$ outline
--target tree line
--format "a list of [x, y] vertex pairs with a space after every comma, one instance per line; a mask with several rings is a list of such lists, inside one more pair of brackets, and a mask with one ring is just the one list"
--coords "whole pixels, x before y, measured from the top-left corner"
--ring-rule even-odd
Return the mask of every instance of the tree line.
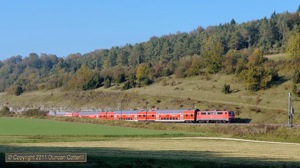
[[26, 57], [18, 56], [14, 56], [0, 62], [0, 92], [6, 91], [12, 93], [20, 94], [24, 91], [28, 91], [59, 88], [70, 90], [78, 89], [83, 90], [93, 89], [103, 86], [107, 88], [113, 84], [117, 84], [123, 89], [128, 89], [148, 85], [154, 82], [158, 77], [174, 75], [180, 78], [192, 76], [218, 73], [235, 74], [245, 82], [246, 89], [255, 91], [260, 89], [267, 88], [270, 83], [278, 78], [278, 67], [275, 62], [265, 59], [262, 55], [287, 52], [293, 57], [295, 61], [289, 63], [296, 67], [295, 63], [299, 62], [300, 16], [300, 5], [298, 10], [292, 13], [286, 12], [278, 14], [275, 11], [270, 17], [238, 24], [233, 19], [228, 23], [212, 26], [206, 28], [200, 27], [188, 33], [180, 32], [159, 37], [153, 36], [148, 41], [135, 44], [127, 44], [123, 46], [117, 46], [110, 49], [102, 49], [81, 55], [80, 53], [70, 54], [65, 58], [58, 57], [53, 54], [41, 54], [31, 53]]

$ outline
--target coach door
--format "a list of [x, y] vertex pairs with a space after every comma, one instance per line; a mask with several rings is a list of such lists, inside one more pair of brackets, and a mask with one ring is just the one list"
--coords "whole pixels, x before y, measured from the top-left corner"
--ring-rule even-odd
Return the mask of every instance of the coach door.
[[137, 114], [134, 114], [134, 120], [137, 121]]
[[185, 114], [181, 113], [180, 114], [180, 120], [182, 120], [183, 122], [184, 118], [183, 115]]

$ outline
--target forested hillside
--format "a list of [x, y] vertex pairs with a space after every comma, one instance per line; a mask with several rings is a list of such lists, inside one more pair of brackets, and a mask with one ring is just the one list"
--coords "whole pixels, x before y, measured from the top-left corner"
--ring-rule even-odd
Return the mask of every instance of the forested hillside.
[[[270, 17], [238, 24], [233, 19], [228, 23], [212, 26], [205, 28], [200, 27], [188, 33], [180, 32], [159, 37], [153, 36], [148, 41], [135, 44], [126, 44], [108, 49], [100, 49], [83, 55], [79, 53], [69, 55], [65, 58], [60, 58], [53, 54], [40, 54], [32, 53], [25, 57], [19, 56], [14, 56], [0, 62], [0, 91], [19, 95], [26, 91], [60, 88], [68, 90], [87, 90], [97, 88], [103, 86], [107, 88], [114, 84], [118, 84], [123, 89], [128, 89], [148, 85], [154, 82], [158, 77], [174, 75], [180, 78], [192, 76], [220, 73], [234, 74], [245, 82], [245, 88], [249, 90], [255, 91], [268, 88], [272, 82], [279, 80], [278, 71], [284, 67], [289, 67], [292, 71], [296, 70], [293, 78], [296, 83], [300, 82], [300, 73], [295, 68], [299, 66], [300, 50], [300, 5], [298, 9], [294, 14], [287, 12], [278, 14], [275, 11]], [[267, 59], [263, 56], [264, 54], [288, 53], [291, 59], [276, 62]]]

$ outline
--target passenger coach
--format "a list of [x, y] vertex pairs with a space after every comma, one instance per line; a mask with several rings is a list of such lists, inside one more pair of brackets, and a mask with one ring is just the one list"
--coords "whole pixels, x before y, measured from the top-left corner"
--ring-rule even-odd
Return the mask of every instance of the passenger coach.
[[204, 122], [208, 123], [213, 122], [235, 122], [235, 115], [233, 111], [216, 111], [218, 110], [210, 111], [201, 111], [198, 109], [190, 109], [188, 110], [161, 110], [139, 111], [112, 111], [93, 113], [75, 112], [77, 113], [69, 113], [65, 116], [75, 117], [90, 118], [96, 118], [100, 120], [115, 120], [138, 121], [142, 121], [163, 122], [197, 122], [201, 123]]

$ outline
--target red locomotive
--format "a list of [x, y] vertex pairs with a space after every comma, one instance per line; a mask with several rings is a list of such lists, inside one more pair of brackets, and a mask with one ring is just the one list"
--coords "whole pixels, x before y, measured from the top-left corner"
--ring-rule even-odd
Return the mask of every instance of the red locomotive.
[[197, 122], [201, 123], [203, 122], [207, 123], [214, 122], [235, 122], [235, 113], [232, 111], [223, 110], [223, 111], [218, 110], [210, 111], [201, 111], [198, 109], [193, 110], [162, 110], [140, 111], [119, 111], [97, 112], [91, 112], [87, 113], [83, 112], [69, 113], [66, 116], [80, 117], [85, 118], [96, 118], [100, 120], [116, 120], [139, 121], [143, 121], [164, 122]]

